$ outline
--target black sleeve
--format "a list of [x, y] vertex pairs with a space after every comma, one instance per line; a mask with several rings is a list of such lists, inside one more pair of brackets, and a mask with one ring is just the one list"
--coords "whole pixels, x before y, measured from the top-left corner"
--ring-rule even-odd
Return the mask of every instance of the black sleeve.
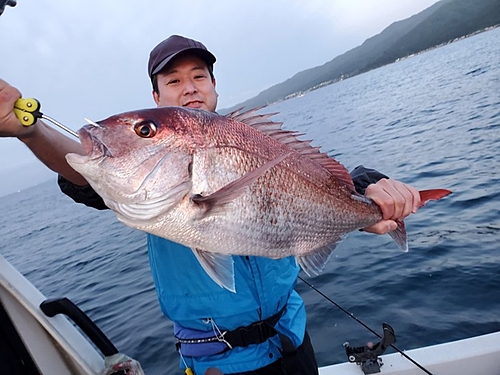
[[85, 204], [87, 206], [101, 210], [108, 209], [103, 200], [93, 189], [90, 185], [79, 186], [74, 184], [60, 175], [58, 177], [58, 184], [62, 192], [71, 198], [76, 202]]
[[364, 195], [366, 189], [369, 185], [378, 181], [383, 178], [389, 178], [389, 177], [373, 169], [367, 168], [361, 165], [357, 167], [350, 173], [357, 192]]

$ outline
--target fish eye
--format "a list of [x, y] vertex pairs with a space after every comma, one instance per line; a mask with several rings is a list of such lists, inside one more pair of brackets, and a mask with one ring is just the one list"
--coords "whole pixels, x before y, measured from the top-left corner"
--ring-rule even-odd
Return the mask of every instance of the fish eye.
[[137, 135], [142, 138], [150, 138], [156, 135], [157, 131], [157, 127], [155, 123], [150, 121], [143, 121], [133, 126]]

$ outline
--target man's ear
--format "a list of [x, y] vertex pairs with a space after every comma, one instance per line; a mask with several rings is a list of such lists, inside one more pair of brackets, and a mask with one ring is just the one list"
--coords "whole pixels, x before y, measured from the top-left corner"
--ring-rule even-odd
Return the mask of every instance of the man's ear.
[[155, 91], [153, 90], [152, 92], [153, 98], [157, 106], [158, 106], [160, 102], [160, 98], [159, 94]]
[[[216, 87], [216, 80], [214, 77], [212, 80], [212, 83], [214, 87], [215, 90]], [[217, 99], [219, 96], [219, 95], [217, 91], [215, 91]]]

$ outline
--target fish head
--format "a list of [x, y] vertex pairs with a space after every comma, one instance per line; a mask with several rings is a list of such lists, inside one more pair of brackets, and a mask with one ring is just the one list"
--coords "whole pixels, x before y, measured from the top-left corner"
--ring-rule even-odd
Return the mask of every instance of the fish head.
[[66, 155], [66, 159], [70, 166], [82, 175], [103, 199], [107, 206], [116, 212], [121, 221], [150, 220], [167, 211], [177, 204], [191, 190], [191, 166], [193, 155], [193, 142], [192, 113], [186, 109], [171, 107], [165, 107], [128, 112], [113, 116], [101, 121], [84, 126], [78, 131], [85, 155], [73, 154]]

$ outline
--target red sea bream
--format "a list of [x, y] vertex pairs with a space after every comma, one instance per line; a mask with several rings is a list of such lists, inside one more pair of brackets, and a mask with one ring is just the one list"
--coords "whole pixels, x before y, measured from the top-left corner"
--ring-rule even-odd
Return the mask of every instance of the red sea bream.
[[[74, 169], [83, 175], [119, 219], [128, 226], [166, 238], [191, 248], [208, 274], [220, 285], [234, 291], [233, 265], [231, 255], [249, 255], [279, 258], [294, 256], [304, 271], [310, 275], [319, 273], [340, 240], [349, 232], [375, 224], [382, 219], [381, 210], [374, 202], [356, 192], [348, 171], [339, 163], [306, 141], [298, 140], [294, 132], [283, 130], [280, 123], [272, 122], [269, 115], [260, 115], [253, 111], [223, 116], [205, 111], [176, 107], [166, 107], [133, 111], [113, 116], [96, 124], [83, 126], [79, 133], [86, 155], [68, 154], [66, 159]], [[448, 190], [437, 189], [421, 192], [422, 201], [440, 198], [448, 194]], [[405, 228], [401, 225], [391, 235], [403, 249], [407, 249]]]

